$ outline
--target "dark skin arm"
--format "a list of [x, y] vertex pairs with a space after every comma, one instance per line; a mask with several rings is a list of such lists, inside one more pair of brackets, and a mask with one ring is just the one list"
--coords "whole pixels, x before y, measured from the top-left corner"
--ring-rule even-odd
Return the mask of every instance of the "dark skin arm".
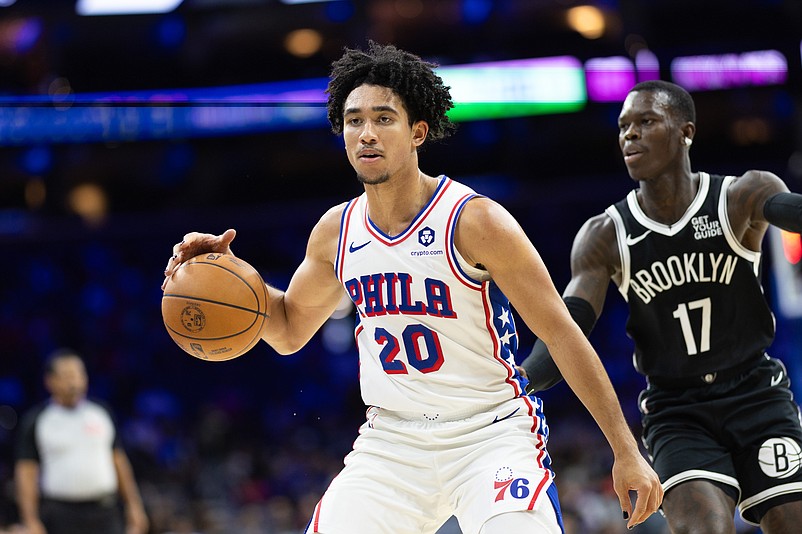
[[[587, 308], [589, 304], [591, 309], [583, 313], [583, 322], [589, 323], [582, 327], [587, 333], [600, 314], [603, 308], [610, 279], [620, 283], [620, 255], [618, 250], [614, 222], [605, 214], [600, 214], [587, 221], [578, 232], [573, 243], [570, 262], [572, 277], [563, 294], [563, 299], [571, 297], [582, 300]], [[548, 388], [562, 380], [562, 373], [551, 357], [546, 347], [538, 339], [532, 352], [518, 368], [522, 375], [529, 378], [528, 372], [532, 373], [529, 392]]]
[[753, 251], [760, 251], [762, 242], [769, 225], [762, 211], [767, 199], [776, 194], [790, 191], [785, 183], [776, 175], [767, 171], [749, 170], [742, 175], [734, 179], [727, 192], [728, 214], [733, 230], [737, 238], [744, 247]]
[[573, 243], [570, 262], [571, 272], [571, 278], [564, 292], [563, 297], [571, 296], [581, 298], [590, 303], [598, 317], [602, 312], [609, 284], [611, 279], [617, 283], [621, 280], [620, 258], [613, 221], [605, 214], [600, 214], [589, 219], [578, 232]]

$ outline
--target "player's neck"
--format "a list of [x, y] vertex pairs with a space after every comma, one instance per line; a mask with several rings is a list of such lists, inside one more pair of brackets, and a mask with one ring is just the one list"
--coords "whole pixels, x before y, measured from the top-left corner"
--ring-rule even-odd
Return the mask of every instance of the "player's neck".
[[642, 181], [637, 194], [639, 205], [647, 216], [654, 221], [669, 225], [676, 223], [685, 213], [697, 194], [699, 181], [697, 173], [691, 173], [680, 177], [664, 177]]
[[365, 185], [368, 201], [368, 214], [372, 222], [388, 235], [392, 236], [397, 235], [404, 231], [423, 208], [430, 200], [439, 182], [436, 178], [428, 176], [416, 169], [416, 175], [406, 180], [392, 180], [378, 185]]

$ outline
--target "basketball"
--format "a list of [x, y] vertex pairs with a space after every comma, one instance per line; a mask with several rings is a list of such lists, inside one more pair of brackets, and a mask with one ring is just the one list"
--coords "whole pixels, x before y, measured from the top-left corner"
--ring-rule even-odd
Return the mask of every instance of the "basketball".
[[231, 255], [215, 253], [207, 253], [195, 257], [182, 264], [168, 280], [163, 293], [161, 310], [164, 324], [170, 336], [181, 349], [199, 359], [213, 361], [225, 361], [243, 355], [259, 342], [267, 323], [268, 292], [261, 275], [248, 263]]

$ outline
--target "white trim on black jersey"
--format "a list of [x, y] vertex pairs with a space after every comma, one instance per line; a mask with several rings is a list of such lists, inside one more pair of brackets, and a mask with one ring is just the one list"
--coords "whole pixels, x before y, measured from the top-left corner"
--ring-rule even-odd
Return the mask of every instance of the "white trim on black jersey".
[[627, 204], [634, 218], [642, 225], [646, 228], [662, 235], [671, 236], [675, 235], [681, 231], [689, 222], [695, 214], [703, 205], [708, 194], [710, 186], [710, 176], [705, 172], [699, 172], [699, 187], [695, 197], [683, 215], [677, 222], [670, 225], [657, 222], [647, 216], [643, 211], [637, 199], [637, 190], [632, 190], [627, 196]]
[[614, 206], [610, 206], [604, 211], [614, 222], [621, 263], [621, 283], [618, 288], [625, 301], [628, 301], [628, 293], [630, 278], [630, 260], [629, 247], [626, 243], [625, 239], [626, 231], [621, 215]]
[[756, 277], [759, 276], [759, 272], [761, 256], [761, 252], [752, 251], [744, 247], [736, 237], [730, 223], [728, 215], [727, 192], [730, 185], [736, 176], [726, 176], [723, 180], [720, 193], [720, 197], [718, 207], [718, 215], [722, 226], [722, 230], [725, 237], [733, 252], [752, 263], [753, 271]]

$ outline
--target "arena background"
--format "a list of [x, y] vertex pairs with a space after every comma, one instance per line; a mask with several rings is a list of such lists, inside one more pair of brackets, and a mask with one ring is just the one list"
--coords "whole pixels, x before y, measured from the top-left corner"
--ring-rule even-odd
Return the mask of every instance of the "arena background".
[[[238, 360], [215, 364], [188, 357], [167, 337], [160, 314], [162, 271], [174, 245], [187, 231], [239, 230], [233, 251], [256, 266], [268, 282], [283, 288], [302, 257], [310, 230], [324, 210], [361, 192], [342, 150], [342, 143], [319, 118], [320, 103], [307, 103], [312, 117], [298, 118], [289, 111], [307, 104], [270, 104], [238, 91], [282, 87], [281, 83], [323, 79], [344, 46], [364, 46], [368, 39], [395, 44], [443, 66], [551, 57], [573, 57], [585, 95], [569, 110], [553, 109], [542, 114], [500, 117], [461, 121], [454, 138], [425, 147], [420, 165], [427, 174], [447, 174], [502, 202], [519, 220], [542, 255], [559, 290], [567, 283], [570, 242], [582, 223], [633, 188], [618, 151], [616, 119], [627, 83], [650, 77], [687, 82], [697, 103], [698, 131], [691, 154], [694, 170], [739, 174], [754, 167], [781, 175], [793, 191], [802, 192], [802, 5], [794, 0], [745, 1], [637, 0], [398, 0], [303, 2], [267, 0], [174, 0], [163, 14], [81, 15], [99, 1], [1, 0], [0, 5], [0, 379], [0, 527], [12, 528], [17, 519], [12, 482], [12, 446], [19, 414], [44, 398], [40, 363], [51, 350], [68, 345], [86, 356], [92, 395], [112, 403], [151, 518], [153, 533], [298, 533], [349, 448], [364, 414], [358, 391], [352, 310], [346, 307], [297, 355], [281, 358], [263, 343]], [[602, 436], [566, 385], [542, 393], [552, 432], [550, 446], [569, 533], [626, 533], [609, 479], [610, 455]], [[765, 243], [764, 286], [777, 315], [778, 337], [771, 351], [785, 360], [799, 396], [802, 386], [802, 329], [798, 242], [791, 236], [782, 249], [777, 232]], [[634, 432], [640, 432], [636, 398], [645, 381], [631, 367], [631, 343], [622, 331], [627, 311], [612, 287], [606, 310], [591, 336], [617, 389]], [[535, 341], [519, 319], [521, 360]], [[636, 532], [666, 533], [663, 520], [656, 515]], [[479, 76], [468, 85], [478, 91], [486, 81]], [[441, 533], [460, 532], [452, 522]]]

